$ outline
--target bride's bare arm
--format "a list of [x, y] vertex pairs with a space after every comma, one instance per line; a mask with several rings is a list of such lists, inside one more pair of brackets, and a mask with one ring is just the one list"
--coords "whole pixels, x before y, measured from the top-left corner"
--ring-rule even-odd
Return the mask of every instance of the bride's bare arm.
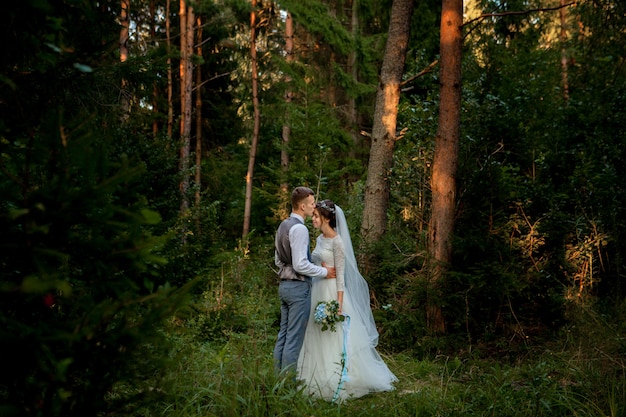
[[341, 314], [343, 309], [343, 299], [344, 291], [337, 291], [337, 300], [339, 304], [339, 314]]

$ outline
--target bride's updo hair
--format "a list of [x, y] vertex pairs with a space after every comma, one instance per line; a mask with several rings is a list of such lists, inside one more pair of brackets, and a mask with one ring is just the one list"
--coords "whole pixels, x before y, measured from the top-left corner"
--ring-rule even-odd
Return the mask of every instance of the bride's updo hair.
[[333, 229], [336, 228], [336, 224], [335, 205], [333, 201], [328, 199], [320, 201], [316, 204], [316, 208], [317, 208], [321, 216], [329, 220], [329, 224]]

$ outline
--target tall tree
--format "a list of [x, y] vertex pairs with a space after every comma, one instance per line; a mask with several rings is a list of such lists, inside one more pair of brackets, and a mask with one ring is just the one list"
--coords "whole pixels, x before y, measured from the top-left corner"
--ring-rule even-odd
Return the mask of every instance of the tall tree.
[[[308, 167], [312, 167], [311, 161], [318, 162], [320, 146], [331, 150], [338, 156], [344, 157], [353, 154], [353, 141], [350, 135], [358, 135], [358, 125], [347, 120], [359, 120], [359, 115], [350, 111], [362, 104], [361, 112], [370, 120], [378, 70], [383, 48], [374, 41], [362, 48], [348, 29], [351, 24], [357, 32], [361, 22], [352, 25], [352, 20], [346, 9], [334, 0], [313, 0], [305, 2], [298, 0], [284, 0], [279, 3], [293, 16], [295, 60], [298, 64], [290, 67], [289, 75], [293, 78], [291, 85], [290, 122], [292, 141], [288, 149], [300, 151], [291, 155], [289, 172], [305, 180], [309, 176]], [[342, 180], [332, 176], [345, 177], [347, 170], [330, 157], [324, 164], [325, 181]], [[353, 71], [364, 75], [362, 81], [353, 75]], [[376, 36], [382, 31], [386, 32], [386, 24], [382, 26]], [[354, 19], [360, 18], [359, 13], [354, 13]], [[365, 60], [364, 54], [369, 57], [370, 61]], [[368, 65], [360, 64], [364, 60]]]
[[[120, 62], [127, 62], [129, 54], [128, 46], [130, 23], [130, 0], [121, 0], [120, 27], [119, 47], [120, 55]], [[121, 82], [121, 113], [120, 117], [122, 122], [124, 122], [128, 119], [130, 110], [130, 101], [127, 89], [128, 85], [128, 82], [124, 77]]]
[[172, 138], [173, 132], [174, 115], [173, 102], [173, 74], [171, 52], [172, 47], [171, 36], [171, 20], [170, 16], [171, 0], [166, 0], [166, 11], [165, 15], [166, 27], [167, 62], [167, 134], [168, 138]]
[[394, 146], [397, 139], [396, 130], [398, 107], [400, 96], [400, 89], [410, 32], [410, 22], [413, 9], [413, 0], [394, 0], [391, 12], [389, 31], [384, 54], [377, 91], [373, 125], [371, 137], [371, 146], [366, 185], [363, 215], [361, 230], [365, 244], [376, 242], [384, 233], [386, 229], [386, 213], [389, 203], [389, 173], [392, 163]]
[[246, 176], [246, 191], [245, 198], [244, 219], [242, 237], [245, 240], [249, 232], [250, 224], [252, 196], [252, 184], [255, 161], [259, 135], [260, 121], [260, 113], [258, 95], [258, 77], [257, 66], [256, 35], [257, 26], [256, 17], [256, 10], [257, 0], [252, 0], [252, 10], [250, 16], [250, 50], [251, 64], [252, 86], [253, 112], [254, 111], [252, 141], [249, 153], [249, 157], [248, 168]]
[[[201, 201], [202, 155], [202, 72], [202, 68], [199, 64], [196, 69], [196, 84], [195, 107], [196, 126], [195, 133], [195, 176], [194, 185], [195, 207], [199, 209]], [[197, 16], [197, 42], [196, 53], [198, 57], [202, 57], [203, 53], [202, 30], [202, 16]], [[200, 211], [196, 210], [196, 232], [200, 235]]]
[[[281, 163], [282, 172], [285, 177], [282, 181], [280, 188], [283, 201], [288, 201], [288, 184], [286, 180], [286, 175], [289, 165], [289, 160], [288, 145], [290, 141], [291, 133], [291, 122], [289, 117], [290, 107], [293, 97], [293, 92], [289, 83], [292, 81], [291, 77], [288, 73], [284, 78], [287, 86], [284, 98], [286, 106], [285, 119], [283, 123], [282, 134]], [[285, 21], [285, 49], [286, 61], [288, 65], [294, 62], [294, 34], [293, 19], [292, 15], [288, 11]]]
[[445, 325], [437, 294], [440, 281], [451, 260], [456, 196], [456, 179], [458, 152], [460, 136], [461, 94], [461, 65], [463, 0], [443, 0], [440, 39], [440, 101], [438, 125], [432, 169], [431, 186], [432, 197], [431, 214], [429, 225], [429, 252], [431, 265], [430, 272], [429, 295], [427, 310], [427, 318], [429, 330], [435, 333], [445, 333]]
[[180, 205], [180, 210], [182, 218], [186, 215], [189, 208], [189, 192], [190, 178], [189, 174], [191, 138], [192, 106], [193, 66], [192, 62], [194, 34], [193, 28], [194, 24], [194, 12], [192, 7], [188, 5], [186, 0], [180, 0], [180, 8], [179, 12], [181, 37], [180, 35], [181, 52], [179, 72], [180, 76], [180, 99], [181, 103], [179, 172], [181, 176], [179, 186], [181, 200]]
[[[155, 137], [158, 133], [159, 125], [157, 116], [159, 111], [159, 97], [160, 93], [157, 80], [154, 80], [152, 84], [152, 111], [155, 116], [152, 123], [152, 132]], [[156, 24], [155, 20], [156, 16], [156, 0], [150, 0], [149, 7], [149, 16], [150, 36], [151, 44], [157, 43], [156, 32]]]

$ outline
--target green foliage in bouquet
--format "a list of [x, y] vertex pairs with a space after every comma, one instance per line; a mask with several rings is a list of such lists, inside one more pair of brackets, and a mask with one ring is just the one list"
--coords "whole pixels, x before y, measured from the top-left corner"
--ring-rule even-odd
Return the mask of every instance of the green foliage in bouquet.
[[328, 301], [320, 301], [316, 306], [314, 314], [314, 319], [316, 323], [321, 324], [321, 330], [325, 331], [329, 329], [334, 332], [336, 329], [336, 324], [345, 321], [345, 316], [339, 313], [339, 303], [335, 300], [330, 300]]

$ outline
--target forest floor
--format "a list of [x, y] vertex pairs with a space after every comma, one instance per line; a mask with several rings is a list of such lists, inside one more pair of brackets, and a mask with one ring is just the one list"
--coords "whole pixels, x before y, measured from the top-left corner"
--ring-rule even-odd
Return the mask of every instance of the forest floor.
[[175, 346], [171, 363], [159, 385], [163, 391], [159, 401], [145, 406], [140, 415], [177, 417], [334, 416], [366, 417], [387, 416], [405, 417], [412, 416], [588, 416], [601, 417], [626, 415], [626, 368], [624, 361], [624, 338], [592, 316], [566, 328], [554, 339], [532, 345], [523, 342], [513, 348], [510, 338], [445, 354], [418, 355], [414, 352], [387, 352], [381, 347], [378, 351], [399, 380], [394, 391], [373, 394], [339, 404], [313, 399], [304, 394], [301, 387], [274, 374], [272, 352], [277, 332], [276, 321], [278, 302], [274, 287], [267, 284], [266, 272], [257, 266], [250, 271], [235, 268], [236, 273], [208, 287], [199, 297], [193, 308], [172, 321], [171, 338]]
[[399, 380], [394, 391], [373, 394], [341, 404], [335, 404], [310, 398], [288, 380], [277, 378], [273, 372], [271, 354], [274, 337], [263, 337], [255, 330], [247, 334], [232, 335], [224, 344], [180, 344], [181, 359], [168, 375], [169, 388], [162, 404], [144, 415], [194, 416], [399, 416], [623, 416], [626, 409], [626, 394], [622, 372], [607, 371], [608, 362], [600, 352], [593, 358], [581, 352], [545, 350], [513, 363], [505, 363], [489, 358], [478, 359], [444, 356], [421, 360], [407, 353], [383, 354], [383, 358]]

